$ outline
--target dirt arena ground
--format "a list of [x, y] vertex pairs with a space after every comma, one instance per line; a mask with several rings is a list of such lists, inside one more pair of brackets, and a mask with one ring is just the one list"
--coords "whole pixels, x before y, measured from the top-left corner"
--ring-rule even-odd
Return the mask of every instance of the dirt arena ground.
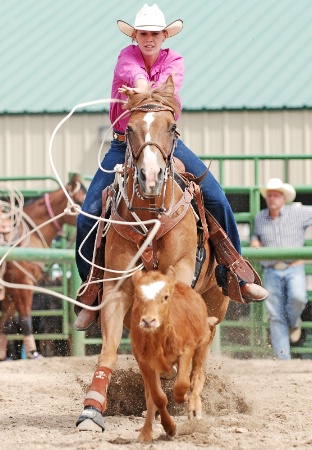
[[[96, 364], [97, 357], [57, 357], [31, 361], [21, 360], [1, 363], [0, 378], [1, 387], [0, 398], [0, 450], [38, 449], [43, 450], [91, 450], [143, 449], [188, 450], [200, 449], [261, 450], [312, 449], [312, 360], [275, 361], [271, 360], [240, 360], [212, 357], [209, 373], [203, 394], [204, 418], [198, 422], [188, 422], [183, 408], [171, 408], [178, 426], [178, 434], [172, 442], [166, 438], [158, 420], [154, 425], [154, 444], [140, 444], [136, 442], [138, 431], [143, 422], [144, 401], [141, 380], [131, 355], [119, 356], [119, 364], [112, 381], [109, 395], [110, 407], [105, 419], [106, 429], [104, 433], [78, 432], [75, 426], [75, 421], [81, 411], [85, 392], [91, 380]], [[168, 384], [165, 389], [172, 389]]]

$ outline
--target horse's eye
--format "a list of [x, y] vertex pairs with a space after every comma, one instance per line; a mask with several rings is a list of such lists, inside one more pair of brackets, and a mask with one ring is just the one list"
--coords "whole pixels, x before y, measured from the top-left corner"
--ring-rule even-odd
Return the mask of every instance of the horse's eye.
[[128, 132], [126, 133], [131, 133], [133, 131], [131, 127], [131, 126], [128, 125], [126, 131]]
[[168, 130], [172, 133], [175, 133], [177, 129], [177, 126], [174, 122], [172, 125], [171, 123], [170, 130]]

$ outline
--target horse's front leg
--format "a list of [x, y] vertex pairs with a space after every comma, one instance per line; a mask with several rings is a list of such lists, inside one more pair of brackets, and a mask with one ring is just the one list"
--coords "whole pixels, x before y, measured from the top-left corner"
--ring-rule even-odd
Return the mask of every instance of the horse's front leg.
[[5, 297], [3, 301], [2, 299], [1, 306], [0, 331], [0, 361], [2, 361], [6, 360], [7, 356], [7, 327], [9, 320], [13, 317], [15, 310], [15, 306], [13, 301], [8, 298], [10, 297]]
[[[91, 384], [85, 398], [83, 411], [76, 423], [77, 426], [80, 431], [97, 431], [101, 432], [105, 430], [104, 421], [102, 415], [107, 408], [107, 391], [110, 381], [112, 373], [116, 366], [117, 360], [117, 352], [122, 337], [124, 317], [131, 305], [132, 299], [125, 290], [115, 293], [112, 299], [108, 301], [101, 311], [102, 348], [98, 360], [98, 365], [93, 377]], [[105, 302], [109, 297], [109, 291], [106, 290], [103, 297]]]
[[19, 314], [19, 319], [21, 330], [23, 337], [23, 341], [26, 355], [28, 359], [37, 359], [43, 356], [38, 353], [33, 333], [32, 318], [31, 313], [32, 309], [33, 297], [33, 291], [26, 289], [16, 289], [13, 293], [15, 305], [17, 310]]

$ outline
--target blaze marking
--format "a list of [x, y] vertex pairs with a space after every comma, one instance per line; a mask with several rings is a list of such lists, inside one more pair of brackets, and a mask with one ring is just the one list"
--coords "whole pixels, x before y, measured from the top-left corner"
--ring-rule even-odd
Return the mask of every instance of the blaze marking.
[[150, 126], [154, 120], [154, 112], [148, 112], [144, 117], [144, 119], [142, 119], [146, 122], [147, 126], [147, 129], [148, 131], [146, 135], [146, 142], [151, 140], [150, 134], [149, 132]]
[[141, 288], [142, 292], [144, 296], [147, 300], [154, 300], [154, 299], [156, 296], [161, 290], [165, 285], [165, 282], [163, 281], [157, 281], [152, 283], [151, 283], [148, 285], [142, 285]]

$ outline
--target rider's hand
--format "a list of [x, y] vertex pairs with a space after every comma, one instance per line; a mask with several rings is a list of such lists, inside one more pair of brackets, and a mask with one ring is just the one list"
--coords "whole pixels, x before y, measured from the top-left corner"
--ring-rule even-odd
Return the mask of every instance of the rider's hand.
[[118, 89], [118, 92], [126, 95], [129, 96], [136, 93], [142, 93], [146, 92], [148, 88], [148, 84], [146, 80], [142, 79], [139, 79], [135, 81], [135, 87], [131, 87], [124, 85], [122, 85], [122, 87]]
[[118, 92], [124, 94], [128, 96], [133, 94], [135, 93], [139, 93], [144, 92], [139, 88], [135, 88], [129, 87], [123, 84], [121, 88], [118, 88]]

